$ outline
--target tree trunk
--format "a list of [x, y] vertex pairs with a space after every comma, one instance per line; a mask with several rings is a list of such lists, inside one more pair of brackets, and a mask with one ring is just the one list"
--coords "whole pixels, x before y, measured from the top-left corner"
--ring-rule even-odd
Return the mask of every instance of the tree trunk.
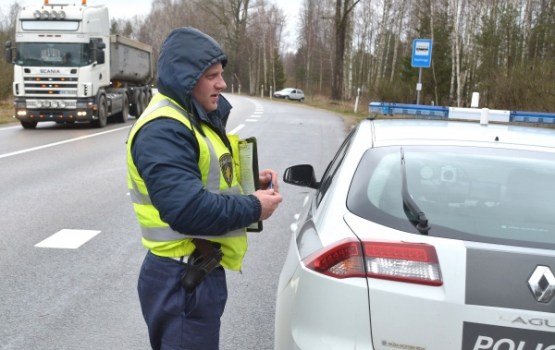
[[332, 78], [332, 83], [331, 100], [343, 100], [344, 74], [344, 69], [345, 49], [347, 34], [347, 30], [349, 26], [349, 17], [354, 7], [360, 0], [356, 0], [351, 4], [351, 0], [336, 0], [336, 6], [334, 19], [335, 33], [335, 38], [334, 63], [335, 69]]

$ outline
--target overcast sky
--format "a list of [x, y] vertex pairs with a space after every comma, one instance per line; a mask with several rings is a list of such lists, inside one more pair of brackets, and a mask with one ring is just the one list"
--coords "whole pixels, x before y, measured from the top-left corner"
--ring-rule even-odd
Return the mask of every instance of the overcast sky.
[[[135, 15], [147, 15], [150, 11], [152, 0], [87, 0], [87, 5], [98, 5], [102, 4], [108, 7], [111, 18], [129, 18]], [[298, 13], [303, 0], [268, 0], [277, 4], [284, 12], [287, 17], [287, 23], [286, 32], [290, 33], [288, 40], [292, 39], [291, 37], [297, 25]], [[18, 0], [19, 5], [41, 5], [45, 0]], [[80, 4], [82, 0], [49, 0], [49, 4], [56, 4], [60, 3], [67, 4]], [[7, 6], [8, 0], [0, 0], [1, 9], [8, 10], [3, 7]], [[13, 0], [9, 0], [9, 4], [13, 3]]]
[[[149, 13], [152, 0], [87, 0], [87, 4], [92, 5], [105, 5], [109, 7], [110, 17], [123, 18], [129, 18], [138, 15], [145, 15]], [[302, 0], [273, 0], [283, 11], [287, 17], [289, 28], [294, 28], [296, 25], [298, 15]], [[80, 4], [82, 0], [48, 0], [52, 4]], [[21, 5], [41, 5], [45, 0], [20, 0], [16, 1]], [[8, 5], [8, 0], [0, 0], [2, 7], [11, 5], [14, 1], [10, 0]]]

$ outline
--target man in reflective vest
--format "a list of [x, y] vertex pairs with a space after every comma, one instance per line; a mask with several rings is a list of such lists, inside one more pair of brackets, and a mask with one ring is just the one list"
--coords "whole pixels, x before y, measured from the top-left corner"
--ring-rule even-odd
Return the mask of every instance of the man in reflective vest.
[[232, 105], [219, 93], [227, 87], [222, 75], [227, 59], [219, 45], [213, 38], [194, 28], [180, 28], [171, 32], [162, 46], [158, 63], [157, 93], [131, 130], [127, 143], [128, 185], [142, 233], [142, 243], [148, 250], [139, 274], [138, 291], [142, 310], [153, 349], [219, 349], [220, 320], [227, 300], [225, 269], [240, 270], [247, 247], [246, 227], [252, 223], [269, 218], [282, 200], [277, 183], [277, 172], [267, 169], [259, 172], [260, 189], [250, 195], [244, 195], [238, 181], [238, 138], [226, 134], [225, 127]]

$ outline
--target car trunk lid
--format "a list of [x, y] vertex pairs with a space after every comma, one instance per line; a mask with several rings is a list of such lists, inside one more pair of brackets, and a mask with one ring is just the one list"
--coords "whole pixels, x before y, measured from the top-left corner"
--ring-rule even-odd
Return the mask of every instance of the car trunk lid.
[[370, 222], [348, 213], [344, 219], [364, 245], [371, 245], [375, 242], [383, 242], [385, 236], [389, 242], [412, 244], [420, 244], [432, 247], [436, 254], [442, 283], [438, 285], [429, 285], [369, 275], [368, 282], [371, 331], [375, 349], [412, 349], [443, 350], [448, 349], [479, 350], [484, 349], [507, 350], [555, 350], [555, 252], [548, 250], [489, 244], [405, 233]]

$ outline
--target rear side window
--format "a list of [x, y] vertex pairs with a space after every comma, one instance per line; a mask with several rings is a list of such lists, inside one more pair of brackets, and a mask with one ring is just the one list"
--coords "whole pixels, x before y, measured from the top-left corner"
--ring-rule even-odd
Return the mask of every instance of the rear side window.
[[[555, 196], [555, 162], [552, 154], [537, 152], [461, 147], [404, 147], [405, 169], [409, 193], [428, 219], [431, 227], [428, 235], [476, 241], [538, 247], [555, 246], [555, 205], [551, 204]], [[402, 199], [401, 152], [399, 147], [372, 149], [366, 152], [357, 169], [348, 197], [348, 207], [354, 214], [393, 228], [410, 232], [417, 232], [408, 221]]]

